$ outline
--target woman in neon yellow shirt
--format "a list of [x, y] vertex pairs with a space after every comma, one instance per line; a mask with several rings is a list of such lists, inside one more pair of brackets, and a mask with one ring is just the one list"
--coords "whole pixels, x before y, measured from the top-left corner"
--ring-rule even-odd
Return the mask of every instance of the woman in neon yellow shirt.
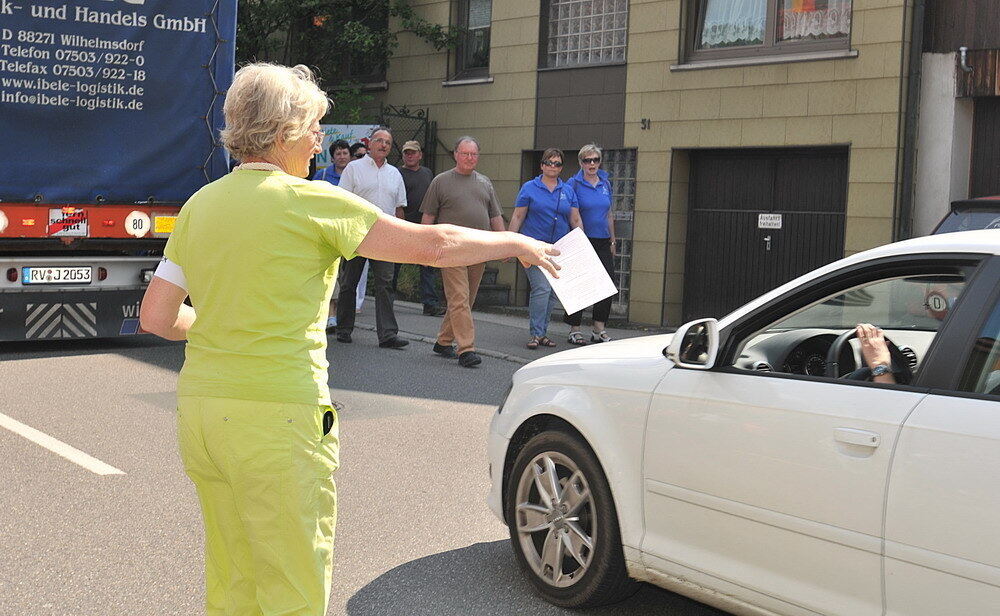
[[328, 390], [325, 329], [329, 301], [339, 261], [359, 255], [383, 261], [450, 267], [515, 256], [526, 265], [539, 265], [555, 272], [552, 246], [515, 233], [481, 231], [448, 225], [417, 225], [384, 214], [368, 202], [329, 183], [302, 179], [323, 138], [319, 123], [330, 103], [307, 68], [254, 63], [239, 70], [226, 97], [223, 144], [242, 164], [226, 176], [203, 187], [186, 202], [165, 249], [165, 258], [145, 293], [140, 315], [143, 328], [166, 339], [187, 340], [186, 359], [178, 380], [178, 431], [182, 461], [198, 492], [205, 524], [207, 613], [326, 615], [331, 579], [336, 496], [332, 474], [338, 466], [337, 421]]

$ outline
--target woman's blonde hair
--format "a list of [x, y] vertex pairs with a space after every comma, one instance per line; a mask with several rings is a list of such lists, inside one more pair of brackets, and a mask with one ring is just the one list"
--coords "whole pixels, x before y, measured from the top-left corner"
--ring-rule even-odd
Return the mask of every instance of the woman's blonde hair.
[[578, 160], [582, 163], [583, 159], [589, 157], [588, 155], [595, 155], [599, 158], [602, 158], [602, 150], [595, 143], [591, 143], [585, 145], [581, 147], [578, 153]]
[[223, 109], [226, 127], [221, 131], [222, 143], [233, 157], [241, 161], [251, 157], [260, 157], [268, 153], [275, 145], [279, 137], [287, 142], [299, 139], [309, 132], [310, 125], [324, 116], [330, 107], [330, 101], [320, 88], [311, 70], [303, 65], [289, 67], [268, 63], [253, 63], [239, 69], [227, 94]]

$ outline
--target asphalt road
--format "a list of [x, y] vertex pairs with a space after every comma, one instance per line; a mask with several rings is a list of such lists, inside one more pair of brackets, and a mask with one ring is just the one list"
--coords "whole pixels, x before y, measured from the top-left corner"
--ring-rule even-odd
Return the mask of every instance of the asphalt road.
[[[0, 347], [0, 413], [43, 432], [125, 472], [120, 475], [96, 475], [9, 430], [0, 428], [0, 616], [196, 615], [203, 612], [201, 521], [193, 487], [184, 475], [176, 451], [174, 408], [176, 375], [183, 360], [183, 346], [144, 338], [126, 340], [7, 344]], [[481, 367], [470, 371], [431, 354], [429, 344], [415, 340], [405, 351], [378, 350], [373, 332], [356, 329], [354, 345], [330, 344], [332, 396], [345, 407], [341, 415], [342, 466], [336, 477], [339, 497], [335, 579], [329, 614], [361, 616], [433, 616], [586, 614], [715, 616], [722, 613], [657, 588], [645, 587], [629, 601], [608, 608], [571, 613], [538, 600], [516, 566], [504, 528], [484, 505], [488, 482], [484, 447], [488, 422], [518, 364], [486, 356]]]

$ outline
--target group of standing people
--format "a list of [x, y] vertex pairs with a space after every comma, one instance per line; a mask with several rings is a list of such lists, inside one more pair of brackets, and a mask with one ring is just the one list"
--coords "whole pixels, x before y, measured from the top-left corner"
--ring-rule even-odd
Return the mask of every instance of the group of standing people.
[[[542, 174], [522, 187], [509, 233], [491, 180], [477, 171], [480, 144], [474, 137], [460, 137], [454, 148], [455, 167], [435, 177], [420, 165], [420, 143], [404, 144], [404, 166], [398, 169], [385, 161], [393, 143], [389, 128], [376, 129], [365, 147], [334, 143], [332, 168], [319, 172], [326, 182], [305, 180], [324, 136], [319, 123], [330, 103], [308, 68], [258, 63], [242, 67], [235, 76], [224, 103], [223, 145], [239, 163], [230, 173], [198, 190], [184, 205], [139, 310], [142, 328], [163, 338], [188, 341], [177, 390], [177, 431], [183, 468], [196, 487], [205, 527], [206, 614], [326, 614], [330, 594], [337, 495], [332, 475], [339, 466], [338, 416], [330, 397], [326, 329], [335, 278], [340, 285], [336, 329], [337, 341], [350, 343], [355, 311], [355, 291], [368, 262], [374, 275], [379, 345], [395, 349], [404, 347], [393, 312], [395, 264], [410, 263], [441, 270], [447, 307], [433, 351], [468, 368], [479, 364], [471, 309], [487, 261], [517, 258], [532, 282], [530, 348], [552, 344], [545, 334], [554, 297], [542, 270], [558, 277], [557, 251], [551, 244], [575, 227], [583, 227], [609, 270], [614, 241], [607, 176], [600, 173], [600, 150], [591, 145], [580, 150], [582, 173], [565, 183], [558, 178], [564, 155], [548, 149], [542, 159]], [[596, 306], [593, 341], [603, 341], [607, 307]], [[579, 315], [570, 315], [570, 342], [579, 343]]]
[[[346, 141], [334, 142], [330, 148], [334, 164], [317, 172], [314, 178], [330, 182], [369, 201], [386, 214], [418, 224], [450, 224], [487, 231], [504, 231], [505, 227], [498, 199], [489, 179], [474, 170], [478, 162], [479, 144], [473, 137], [461, 137], [455, 147], [456, 168], [435, 177], [428, 168], [422, 166], [422, 147], [418, 141], [407, 141], [402, 147], [403, 165], [397, 168], [385, 162], [393, 144], [390, 128], [378, 127], [368, 140], [368, 149], [350, 161], [343, 152]], [[444, 317], [433, 351], [445, 357], [457, 359], [460, 366], [473, 367], [482, 362], [475, 350], [475, 330], [471, 310], [486, 263], [442, 268], [441, 273], [447, 308], [441, 306], [436, 289], [436, 268], [420, 265], [420, 285], [424, 314]], [[408, 345], [408, 341], [398, 336], [398, 327], [393, 308], [400, 265], [357, 256], [342, 263], [337, 283], [336, 316], [327, 323], [335, 332], [337, 342], [351, 343], [356, 314], [354, 298], [369, 264], [373, 273], [377, 331], [380, 348], [400, 349]]]
[[[372, 133], [367, 151], [361, 142], [349, 147], [345, 141], [336, 141], [329, 147], [333, 164], [314, 175], [366, 198], [388, 214], [421, 224], [449, 223], [482, 230], [505, 231], [500, 204], [490, 179], [477, 171], [480, 144], [474, 137], [463, 136], [454, 144], [455, 167], [435, 177], [429, 169], [421, 165], [423, 153], [418, 141], [408, 141], [402, 146], [403, 163], [398, 169], [385, 163], [392, 144], [391, 130], [382, 126]], [[601, 169], [602, 151], [596, 144], [587, 144], [578, 151], [580, 171], [564, 183], [560, 178], [564, 163], [563, 151], [551, 147], [543, 152], [540, 175], [524, 184], [517, 197], [509, 229], [551, 244], [576, 228], [584, 230], [609, 275], [614, 273], [615, 242], [611, 184], [607, 173]], [[471, 312], [486, 263], [442, 269], [442, 280], [448, 308], [442, 307], [435, 287], [436, 269], [420, 265], [420, 290], [424, 315], [445, 316], [433, 350], [441, 356], [458, 359], [462, 367], [474, 367], [482, 361], [475, 351], [475, 330]], [[402, 348], [409, 343], [400, 337], [392, 306], [401, 264], [370, 262], [374, 272], [377, 332], [381, 348]], [[525, 269], [529, 284], [529, 349], [557, 346], [546, 333], [557, 298], [541, 269], [535, 266]], [[355, 318], [354, 299], [366, 276], [368, 260], [358, 256], [341, 266], [335, 316], [330, 323], [338, 341], [350, 343]], [[606, 329], [613, 295], [592, 306], [593, 325], [589, 340], [581, 333], [582, 311], [562, 317], [571, 328], [568, 343], [578, 345], [611, 341]]]

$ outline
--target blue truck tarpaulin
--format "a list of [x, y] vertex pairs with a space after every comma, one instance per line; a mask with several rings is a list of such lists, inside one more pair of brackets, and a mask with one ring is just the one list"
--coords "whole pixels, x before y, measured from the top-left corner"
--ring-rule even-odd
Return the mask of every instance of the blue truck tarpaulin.
[[92, 203], [183, 202], [200, 187], [227, 172], [226, 154], [218, 144], [224, 94], [231, 83], [235, 59], [236, 0], [77, 0], [73, 3], [50, 0], [0, 0], [0, 200], [9, 202]]

